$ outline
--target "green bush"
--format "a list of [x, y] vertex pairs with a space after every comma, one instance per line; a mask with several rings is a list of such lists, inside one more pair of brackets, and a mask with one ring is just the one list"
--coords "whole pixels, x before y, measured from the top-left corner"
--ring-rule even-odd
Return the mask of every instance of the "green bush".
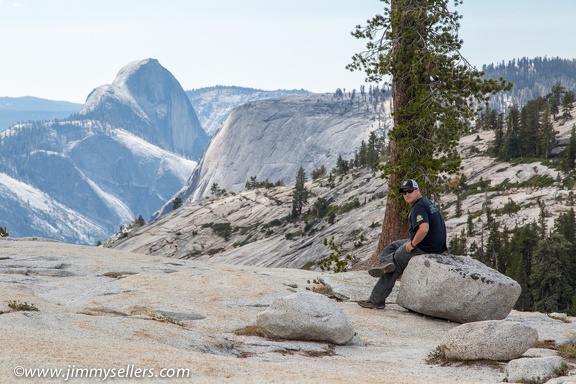
[[8, 301], [8, 307], [12, 309], [12, 311], [39, 311], [39, 309], [33, 304], [29, 304], [26, 302], [22, 302], [14, 300], [15, 301]]
[[549, 187], [553, 185], [555, 181], [551, 176], [547, 175], [534, 175], [529, 179], [523, 182], [519, 183], [518, 184], [517, 186], [521, 188], [524, 187], [540, 188]]
[[349, 254], [343, 255], [343, 247], [342, 242], [338, 244], [334, 242], [334, 235], [330, 239], [324, 238], [323, 243], [326, 246], [330, 249], [330, 253], [327, 258], [321, 260], [320, 268], [324, 271], [332, 271], [336, 273], [342, 272], [346, 272], [348, 268], [349, 264], [354, 258]]
[[231, 233], [232, 232], [230, 223], [224, 222], [222, 223], [215, 223], [211, 226], [214, 233], [223, 238], [227, 241], [228, 240]]

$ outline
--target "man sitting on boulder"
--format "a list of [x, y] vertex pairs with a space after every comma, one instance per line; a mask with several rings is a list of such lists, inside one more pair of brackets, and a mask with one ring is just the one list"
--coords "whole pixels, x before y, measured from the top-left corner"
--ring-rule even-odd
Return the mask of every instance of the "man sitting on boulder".
[[447, 251], [446, 240], [446, 226], [443, 218], [437, 207], [427, 198], [423, 197], [416, 181], [412, 179], [403, 182], [399, 191], [403, 195], [404, 199], [411, 207], [408, 218], [409, 224], [409, 239], [405, 239], [394, 241], [384, 248], [380, 255], [380, 264], [368, 271], [371, 276], [380, 278], [374, 287], [368, 300], [359, 301], [358, 304], [364, 308], [381, 309], [385, 308], [385, 301], [391, 292], [397, 279], [401, 275], [413, 256], [424, 254], [441, 254]]

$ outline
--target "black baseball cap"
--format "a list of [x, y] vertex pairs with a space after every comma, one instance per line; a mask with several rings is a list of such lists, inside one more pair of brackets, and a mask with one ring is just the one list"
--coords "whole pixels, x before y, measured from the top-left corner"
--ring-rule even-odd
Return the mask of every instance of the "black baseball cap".
[[412, 179], [404, 180], [399, 190], [400, 194], [403, 191], [407, 191], [411, 192], [415, 189], [417, 189], [419, 188], [417, 183], [416, 181]]

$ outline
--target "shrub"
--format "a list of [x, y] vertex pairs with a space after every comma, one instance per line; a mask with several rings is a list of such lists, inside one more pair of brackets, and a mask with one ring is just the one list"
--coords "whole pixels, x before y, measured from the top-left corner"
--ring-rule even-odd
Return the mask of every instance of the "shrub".
[[549, 187], [553, 185], [555, 181], [551, 176], [547, 175], [534, 175], [529, 179], [523, 182], [519, 183], [518, 182], [518, 187], [529, 187], [538, 188]]
[[223, 238], [227, 241], [228, 240], [231, 233], [231, 227], [230, 223], [225, 222], [223, 223], [215, 223], [211, 226], [213, 231], [219, 236]]
[[320, 268], [324, 271], [332, 271], [336, 273], [342, 272], [346, 272], [350, 262], [354, 258], [349, 254], [343, 255], [343, 248], [342, 243], [338, 244], [334, 243], [334, 235], [330, 239], [324, 238], [323, 244], [328, 247], [331, 251], [327, 258], [326, 258], [321, 261]]
[[223, 252], [226, 249], [224, 248], [214, 248], [216, 249], [211, 249], [207, 251], [208, 256], [209, 255], [212, 255]]
[[294, 232], [285, 234], [285, 238], [288, 240], [293, 240], [294, 238], [301, 237], [303, 233], [302, 230], [301, 230]]
[[39, 309], [33, 304], [29, 304], [26, 302], [22, 302], [14, 300], [15, 301], [8, 301], [8, 307], [12, 309], [12, 311], [39, 311]]
[[172, 210], [175, 210], [181, 207], [183, 202], [182, 203], [182, 199], [180, 197], [176, 197], [172, 202]]

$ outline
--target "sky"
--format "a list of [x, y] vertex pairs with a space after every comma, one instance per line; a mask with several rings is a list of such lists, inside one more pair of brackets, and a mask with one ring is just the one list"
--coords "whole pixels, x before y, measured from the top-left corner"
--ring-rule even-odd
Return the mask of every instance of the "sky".
[[[0, 0], [0, 96], [18, 97], [28, 96], [82, 103], [95, 87], [112, 83], [121, 67], [133, 61], [154, 58], [175, 76], [185, 90], [218, 85], [250, 87], [265, 90], [288, 89], [303, 89], [313, 92], [333, 92], [338, 88], [358, 90], [365, 77], [361, 71], [351, 72], [345, 68], [355, 53], [363, 51], [367, 42], [350, 36], [356, 26], [381, 13], [385, 4], [378, 0]], [[547, 57], [576, 58], [576, 46], [573, 42], [576, 0], [465, 0], [456, 10], [463, 16], [458, 36], [464, 40], [462, 53], [475, 67], [525, 57]]]

